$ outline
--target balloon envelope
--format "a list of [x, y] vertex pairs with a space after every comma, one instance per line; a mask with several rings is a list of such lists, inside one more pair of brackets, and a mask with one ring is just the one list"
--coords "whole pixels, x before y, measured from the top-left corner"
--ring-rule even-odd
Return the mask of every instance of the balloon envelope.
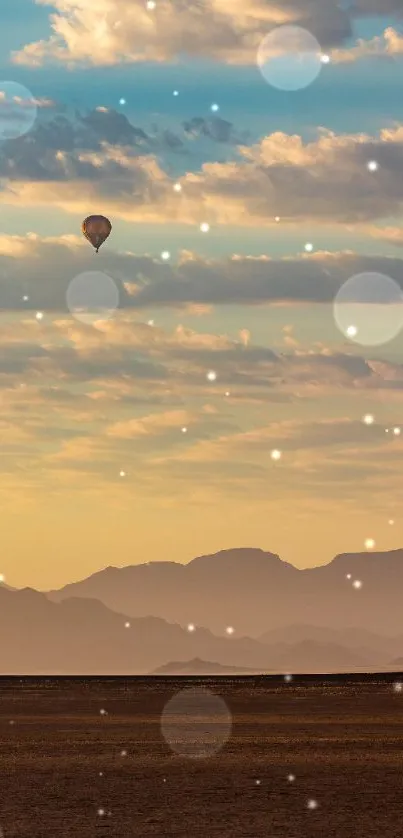
[[101, 215], [92, 215], [85, 219], [82, 224], [82, 231], [84, 235], [90, 242], [96, 250], [97, 253], [99, 248], [108, 237], [112, 228], [110, 221], [105, 217]]

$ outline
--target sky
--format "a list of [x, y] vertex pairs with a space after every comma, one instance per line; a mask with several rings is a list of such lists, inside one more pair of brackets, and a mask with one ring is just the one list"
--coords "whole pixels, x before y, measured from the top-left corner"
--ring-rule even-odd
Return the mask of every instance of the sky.
[[[103, 0], [95, 10], [90, 0], [16, 0], [4, 8], [0, 33], [0, 340], [2, 572], [6, 584], [53, 589], [107, 567], [150, 561], [188, 561], [198, 555], [232, 547], [259, 546], [302, 568], [328, 563], [337, 553], [402, 547], [403, 353], [402, 245], [403, 173], [403, 11], [399, 0], [289, 0]], [[113, 230], [97, 254], [81, 233], [81, 222], [92, 213], [109, 217]]]

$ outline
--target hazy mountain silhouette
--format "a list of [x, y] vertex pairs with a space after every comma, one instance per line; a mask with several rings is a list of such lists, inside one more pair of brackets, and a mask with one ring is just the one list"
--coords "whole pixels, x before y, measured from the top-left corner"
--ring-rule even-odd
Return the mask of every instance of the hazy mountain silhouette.
[[293, 644], [306, 640], [311, 640], [321, 643], [328, 643], [342, 646], [347, 649], [353, 649], [367, 658], [376, 658], [381, 660], [391, 654], [400, 652], [403, 648], [403, 636], [381, 636], [366, 629], [351, 627], [347, 627], [340, 629], [333, 629], [328, 627], [299, 624], [281, 627], [264, 632], [258, 639], [262, 642], [270, 644], [282, 643]]
[[[351, 671], [358, 667], [372, 667], [371, 654], [367, 657], [354, 650], [344, 649], [339, 645], [310, 640], [296, 644], [279, 643], [270, 645], [247, 637], [218, 637], [202, 627], [190, 632], [180, 626], [155, 617], [145, 617], [130, 619], [125, 615], [113, 612], [96, 599], [70, 598], [57, 603], [53, 602], [44, 594], [29, 588], [18, 591], [9, 591], [3, 587], [0, 591], [0, 629], [3, 640], [0, 655], [0, 674], [86, 675], [147, 674], [173, 660], [186, 665], [189, 674], [195, 659], [236, 670], [247, 669], [257, 672], [316, 672]], [[379, 654], [374, 652], [372, 658], [379, 669]], [[392, 657], [390, 652], [383, 660], [388, 661]]]
[[152, 674], [157, 675], [225, 675], [254, 674], [256, 670], [249, 668], [234, 667], [226, 666], [216, 663], [205, 661], [195, 657], [193, 660], [185, 662], [171, 662], [154, 670]]
[[[223, 635], [228, 624], [235, 628], [237, 636], [245, 634], [256, 637], [267, 631], [291, 625], [308, 623], [313, 626], [340, 629], [350, 626], [382, 635], [402, 633], [403, 619], [401, 615], [401, 592], [403, 588], [403, 550], [342, 554], [337, 556], [327, 565], [301, 570], [281, 560], [277, 555], [252, 548], [243, 548], [223, 551], [197, 558], [185, 565], [172, 562], [157, 562], [119, 568], [109, 567], [85, 579], [48, 594], [56, 602], [72, 596], [96, 598], [113, 610], [135, 617], [156, 615], [184, 626], [189, 622], [207, 627], [217, 634]], [[359, 589], [353, 587], [354, 579], [363, 582]]]

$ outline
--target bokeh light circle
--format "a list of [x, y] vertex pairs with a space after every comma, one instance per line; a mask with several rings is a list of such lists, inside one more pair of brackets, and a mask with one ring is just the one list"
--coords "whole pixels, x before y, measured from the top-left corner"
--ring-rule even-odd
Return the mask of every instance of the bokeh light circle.
[[18, 138], [28, 133], [32, 128], [35, 122], [37, 115], [37, 102], [32, 94], [27, 88], [20, 84], [12, 81], [0, 81], [0, 141], [5, 141]]
[[391, 278], [383, 274], [372, 272], [366, 272], [352, 276], [340, 288], [334, 300], [333, 309], [335, 322], [342, 334], [350, 340], [363, 346], [375, 346], [385, 344], [397, 336], [403, 326], [403, 293], [398, 284]]
[[260, 72], [267, 83], [278, 89], [286, 91], [294, 91], [306, 88], [318, 77], [323, 67], [321, 47], [316, 38], [307, 29], [297, 26], [282, 25], [270, 31], [263, 39], [258, 49], [257, 56], [257, 62]]
[[226, 743], [231, 735], [232, 725], [232, 719], [231, 714], [224, 700], [207, 689], [195, 687], [183, 690], [175, 694], [167, 703], [164, 708], [161, 719], [161, 732], [172, 751], [182, 756], [192, 759], [201, 759], [210, 757], [217, 753]]
[[113, 279], [108, 275], [99, 271], [88, 271], [77, 275], [69, 284], [66, 296], [67, 305], [72, 315], [81, 322], [87, 325], [92, 325], [99, 321], [109, 320], [115, 313], [119, 305], [119, 290]]

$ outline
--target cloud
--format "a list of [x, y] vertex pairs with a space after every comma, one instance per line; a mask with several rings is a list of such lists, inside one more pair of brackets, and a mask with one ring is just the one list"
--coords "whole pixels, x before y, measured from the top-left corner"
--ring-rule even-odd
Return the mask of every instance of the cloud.
[[[384, 273], [402, 287], [402, 259], [397, 257], [367, 256], [349, 252], [335, 253], [321, 252], [277, 259], [266, 257], [234, 256], [222, 259], [207, 259], [187, 251], [180, 253], [177, 264], [169, 264], [154, 258], [104, 249], [102, 268], [104, 273], [114, 281], [119, 292], [119, 313], [129, 309], [138, 313], [151, 307], [168, 307], [189, 311], [188, 306], [243, 305], [306, 303], [328, 303], [330, 314], [333, 301], [342, 284], [352, 276], [364, 272]], [[35, 234], [24, 236], [0, 236], [0, 309], [25, 311], [33, 335], [46, 326], [46, 322], [38, 323], [32, 311], [66, 313], [70, 329], [77, 328], [77, 321], [68, 310], [66, 299], [70, 283], [76, 276], [82, 276], [84, 284], [88, 269], [88, 245], [85, 240], [74, 236], [42, 238]], [[144, 324], [143, 329], [157, 340], [158, 332]], [[83, 333], [93, 336], [88, 340], [96, 340], [96, 330], [87, 328]], [[180, 337], [183, 342], [195, 340], [183, 331]], [[217, 336], [217, 344], [223, 352], [228, 346]], [[196, 339], [200, 345], [204, 339], [200, 336]], [[103, 325], [104, 334], [109, 325]], [[113, 331], [107, 338], [113, 340]]]
[[392, 27], [387, 27], [381, 36], [377, 36], [370, 40], [359, 39], [354, 47], [346, 48], [342, 48], [331, 50], [331, 60], [335, 63], [352, 63], [362, 59], [372, 57], [394, 57], [403, 54], [403, 37], [397, 30]]
[[195, 117], [183, 123], [184, 130], [186, 135], [192, 138], [205, 137], [220, 143], [224, 143], [239, 144], [246, 141], [249, 133], [244, 131], [237, 134], [232, 123], [217, 117], [209, 119], [201, 117]]
[[[310, 416], [308, 420], [290, 419], [274, 422], [268, 418], [253, 429], [219, 436], [208, 440], [197, 440], [185, 449], [153, 457], [150, 464], [162, 475], [170, 475], [185, 485], [190, 481], [209, 482], [217, 487], [227, 486], [230, 493], [248, 495], [252, 491], [259, 500], [266, 492], [268, 483], [282, 499], [316, 497], [321, 504], [325, 498], [336, 498], [346, 504], [350, 502], [350, 492], [354, 492], [354, 505], [366, 498], [370, 504], [385, 503], [387, 507], [392, 484], [396, 491], [399, 486], [399, 469], [395, 460], [403, 448], [399, 439], [385, 436], [383, 427], [375, 426], [369, 428], [351, 417], [317, 419]], [[274, 449], [282, 451], [280, 460], [273, 461], [270, 453]]]
[[270, 422], [265, 426], [243, 432], [221, 437], [212, 441], [199, 441], [184, 452], [176, 454], [175, 458], [188, 461], [198, 460], [215, 462], [219, 460], [235, 457], [239, 454], [245, 456], [247, 452], [252, 455], [257, 455], [259, 460], [264, 453], [267, 463], [271, 460], [271, 450], [280, 450], [284, 461], [290, 453], [306, 450], [321, 449], [334, 446], [359, 444], [368, 446], [368, 435], [373, 443], [374, 439], [385, 441], [384, 428], [372, 425], [370, 434], [364, 435], [362, 422], [347, 418], [329, 419], [306, 422], [288, 419], [278, 423]]
[[261, 38], [276, 25], [295, 24], [306, 28], [316, 36], [323, 47], [339, 44], [352, 34], [351, 16], [402, 15], [400, 0], [357, 0], [350, 14], [332, 0], [201, 0], [191, 3], [186, 0], [158, 0], [155, 10], [148, 10], [144, 0], [105, 0], [95, 14], [92, 0], [53, 0], [52, 4], [47, 0], [35, 0], [40, 5], [51, 5], [54, 9], [49, 18], [52, 33], [49, 39], [34, 42], [13, 53], [13, 62], [24, 65], [39, 66], [48, 61], [62, 63], [70, 67], [78, 65], [107, 66], [148, 61], [159, 62], [178, 61], [184, 54], [199, 58], [208, 58], [230, 64], [254, 64]]
[[174, 429], [178, 432], [182, 427], [186, 427], [192, 419], [191, 414], [187, 411], [173, 411], [157, 414], [151, 414], [140, 419], [131, 419], [116, 423], [108, 428], [106, 432], [108, 436], [120, 439], [132, 439], [137, 437], [158, 435], [165, 431]]
[[[299, 136], [276, 132], [251, 145], [240, 145], [233, 150], [238, 159], [225, 162], [205, 162], [198, 171], [187, 170], [179, 179], [181, 192], [174, 191], [175, 183], [165, 170], [151, 140], [136, 139], [140, 129], [134, 129], [124, 117], [123, 124], [114, 113], [109, 123], [94, 128], [89, 114], [91, 127], [79, 128], [62, 117], [38, 128], [32, 135], [4, 145], [0, 153], [0, 175], [3, 179], [0, 200], [4, 206], [50, 206], [85, 217], [90, 209], [103, 212], [113, 218], [142, 223], [176, 223], [197, 226], [206, 221], [212, 226], [275, 227], [275, 217], [280, 217], [282, 226], [304, 223], [349, 225], [370, 224], [399, 214], [403, 207], [403, 125], [383, 129], [375, 136], [364, 134], [337, 134], [322, 127], [313, 141], [305, 141]], [[131, 138], [131, 129], [136, 133], [128, 146], [109, 142], [105, 137]], [[372, 172], [367, 165], [375, 159], [379, 168]]]
[[[277, 491], [306, 497], [320, 489], [320, 496], [336, 496], [359, 480], [358, 495], [370, 484], [386, 495], [391, 489], [376, 482], [376, 477], [386, 473], [398, 485], [399, 438], [384, 433], [384, 425], [397, 425], [403, 399], [403, 365], [385, 360], [378, 351], [374, 360], [319, 344], [307, 348], [299, 342], [276, 351], [249, 340], [248, 346], [240, 345], [237, 337], [211, 332], [200, 333], [181, 325], [169, 330], [134, 321], [135, 312], [126, 309], [96, 330], [68, 318], [49, 315], [40, 324], [27, 312], [20, 318], [3, 312], [0, 333], [2, 363], [0, 373], [2, 420], [0, 431], [4, 455], [0, 467], [15, 492], [19, 480], [38, 491], [46, 486], [54, 491], [88, 492], [99, 498], [106, 483], [117, 505], [122, 491], [131, 499], [139, 495], [156, 498], [210, 488], [218, 495], [260, 497], [274, 479]], [[368, 427], [360, 420], [369, 403], [377, 418], [375, 424]], [[334, 398], [343, 398], [343, 415], [332, 418]], [[283, 451], [282, 461], [276, 465], [269, 455], [274, 447]], [[217, 369], [217, 381], [207, 381], [207, 370]], [[285, 336], [293, 335], [287, 320]], [[121, 479], [120, 470], [127, 472], [127, 481]]]

